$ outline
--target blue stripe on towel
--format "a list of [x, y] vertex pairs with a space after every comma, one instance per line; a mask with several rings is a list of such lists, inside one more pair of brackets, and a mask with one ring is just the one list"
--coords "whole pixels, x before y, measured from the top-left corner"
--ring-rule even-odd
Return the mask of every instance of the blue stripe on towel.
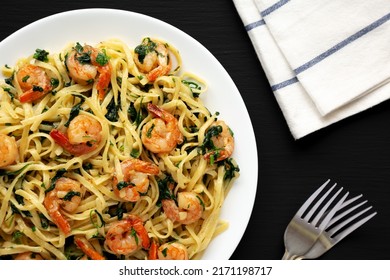
[[260, 13], [262, 17], [264, 17], [268, 15], [281, 7], [290, 1], [291, 0], [281, 0], [279, 1], [273, 5], [266, 9], [261, 12]]
[[298, 82], [297, 76], [292, 78], [285, 81], [271, 86], [272, 91], [275, 91], [288, 86], [297, 82]]
[[[297, 75], [303, 72], [339, 50], [373, 30], [383, 24], [390, 20], [390, 13], [386, 14], [386, 15], [364, 28], [347, 38], [321, 54], [304, 64], [294, 70], [295, 74]], [[298, 82], [297, 76], [277, 84], [271, 86], [271, 90], [275, 91], [295, 83]]]
[[308, 69], [339, 50], [366, 34], [385, 23], [386, 22], [390, 19], [390, 13], [389, 13], [361, 30], [347, 38], [321, 54], [304, 64], [294, 70], [295, 74], [297, 75]]
[[[264, 17], [270, 14], [278, 9], [291, 0], [282, 0], [280, 1], [279, 1], [273, 5], [261, 12], [260, 13], [261, 16]], [[262, 19], [259, 20], [254, 22], [253, 22], [245, 26], [246, 31], [249, 31], [259, 26], [265, 25], [265, 21]]]
[[249, 31], [257, 27], [265, 24], [265, 22], [262, 18], [261, 20], [259, 20], [255, 22], [249, 24], [245, 26], [246, 31]]

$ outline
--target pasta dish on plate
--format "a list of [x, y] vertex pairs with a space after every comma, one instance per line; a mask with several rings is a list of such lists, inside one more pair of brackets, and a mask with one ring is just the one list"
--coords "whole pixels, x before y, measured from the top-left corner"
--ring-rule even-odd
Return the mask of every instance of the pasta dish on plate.
[[58, 53], [52, 53], [48, 50], [38, 49], [28, 57], [19, 59], [14, 66], [4, 65], [2, 70], [5, 77], [0, 86], [0, 259], [142, 259], [199, 259], [211, 240], [228, 227], [228, 222], [219, 219], [220, 210], [226, 196], [239, 172], [238, 166], [232, 157], [234, 149], [234, 133], [219, 116], [218, 112], [210, 112], [202, 102], [202, 95], [207, 94], [207, 83], [194, 74], [181, 71], [183, 63], [178, 50], [168, 42], [146, 36], [134, 49], [118, 39], [110, 39], [93, 46], [78, 42], [67, 45]]

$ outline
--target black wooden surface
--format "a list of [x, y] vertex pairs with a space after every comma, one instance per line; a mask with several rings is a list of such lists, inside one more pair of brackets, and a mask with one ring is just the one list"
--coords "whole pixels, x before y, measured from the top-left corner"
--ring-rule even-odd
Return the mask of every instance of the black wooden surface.
[[[344, 186], [353, 194], [363, 193], [379, 214], [361, 228], [350, 235], [320, 259], [389, 259], [390, 243], [387, 238], [390, 234], [389, 218], [390, 214], [390, 134], [389, 130], [390, 102], [385, 102], [371, 109], [342, 121], [297, 141], [293, 140], [245, 30], [237, 12], [231, 0], [187, 1], [172, 0], [168, 1], [154, 0], [131, 1], [105, 0], [79, 1], [71, 0], [56, 2], [19, 0], [3, 1], [0, 22], [0, 41], [22, 27], [38, 19], [63, 11], [84, 8], [113, 8], [127, 10], [148, 15], [164, 21], [175, 26], [193, 37], [206, 47], [220, 62], [226, 69], [237, 86], [244, 100], [252, 120], [257, 140], [259, 163], [259, 177], [256, 201], [248, 228], [231, 259], [280, 259], [284, 252], [283, 235], [286, 226], [297, 209], [316, 187], [329, 178]], [[30, 42], [34, 47], [38, 42]]]

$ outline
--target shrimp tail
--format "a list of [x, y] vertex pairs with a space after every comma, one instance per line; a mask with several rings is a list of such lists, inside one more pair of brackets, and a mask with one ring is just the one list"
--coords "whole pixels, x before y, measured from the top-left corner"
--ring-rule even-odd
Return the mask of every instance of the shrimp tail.
[[210, 160], [213, 155], [213, 158], [216, 154], [217, 156], [215, 159], [214, 157], [214, 161], [221, 161], [227, 159], [232, 154], [225, 150], [221, 150], [219, 151], [211, 151], [205, 154], [204, 157], [205, 160]]
[[54, 129], [50, 132], [50, 136], [54, 139], [55, 142], [66, 150], [73, 155], [78, 156], [88, 153], [96, 149], [92, 146], [88, 146], [88, 144], [84, 143], [78, 144], [74, 144], [70, 143], [68, 137], [64, 134], [58, 130]]
[[134, 164], [134, 170], [138, 172], [141, 172], [153, 175], [158, 175], [160, 171], [158, 167], [155, 165], [151, 163], [139, 160], [137, 160]]
[[94, 249], [92, 247], [86, 239], [82, 237], [75, 237], [74, 242], [75, 240], [76, 245], [89, 257], [93, 260], [104, 260], [105, 258], [101, 255]]
[[156, 241], [154, 239], [151, 243], [149, 250], [148, 256], [148, 260], [157, 260], [158, 258], [158, 245]]
[[111, 79], [111, 67], [108, 65], [107, 65], [103, 67], [98, 67], [99, 76], [96, 87], [98, 91], [98, 94], [99, 100], [103, 100], [108, 90], [108, 87], [110, 83]]
[[157, 78], [165, 75], [169, 73], [171, 69], [172, 65], [172, 61], [169, 57], [168, 54], [166, 57], [167, 61], [167, 65], [165, 62], [165, 56], [159, 56], [159, 63], [160, 65], [152, 70], [150, 72], [146, 74], [146, 76], [149, 82], [154, 82]]
[[163, 112], [161, 108], [154, 104], [150, 103], [148, 103], [147, 106], [147, 110], [151, 113], [156, 117], [162, 118], [163, 114]]
[[141, 219], [138, 217], [134, 215], [131, 215], [127, 217], [127, 219], [132, 226], [133, 228], [140, 237], [141, 237], [142, 241], [142, 247], [146, 249], [148, 249], [150, 246], [150, 241], [147, 230], [145, 228]]
[[66, 235], [70, 234], [71, 230], [71, 227], [67, 220], [63, 217], [59, 211], [49, 211], [50, 216], [51, 216], [55, 223], [62, 232]]
[[161, 66], [159, 66], [155, 68], [147, 74], [146, 73], [146, 78], [147, 78], [149, 82], [153, 82], [159, 77], [166, 75], [168, 73], [169, 73], [171, 67], [164, 67], [160, 65]]
[[29, 89], [31, 90], [26, 91], [22, 94], [20, 95], [19, 100], [21, 103], [25, 103], [34, 101], [39, 99], [45, 95], [46, 94], [43, 90], [41, 91], [34, 91], [33, 89]]

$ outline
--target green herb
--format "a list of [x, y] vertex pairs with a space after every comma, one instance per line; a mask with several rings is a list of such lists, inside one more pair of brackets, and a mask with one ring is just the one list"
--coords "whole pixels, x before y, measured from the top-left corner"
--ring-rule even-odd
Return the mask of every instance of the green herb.
[[198, 196], [196, 196], [200, 203], [203, 209], [204, 211], [205, 209], [205, 205], [202, 199]]
[[43, 92], [43, 88], [41, 86], [33, 85], [32, 91], [33, 90], [34, 91]]
[[[101, 214], [95, 209], [90, 211], [90, 220], [92, 224], [95, 228], [102, 228], [105, 224], [105, 222]], [[92, 218], [93, 213], [95, 213], [99, 219], [100, 221], [100, 226], [99, 224], [94, 222], [93, 217]]]
[[55, 78], [51, 78], [50, 81], [51, 84], [53, 88], [59, 87], [58, 86], [59, 84], [59, 80]]
[[204, 154], [209, 150], [215, 150], [217, 149], [214, 144], [212, 140], [212, 137], [215, 137], [219, 135], [222, 131], [222, 126], [218, 125], [217, 126], [213, 126], [209, 128], [205, 134], [205, 137], [203, 142], [201, 146], [200, 147], [202, 154]]
[[144, 61], [144, 59], [148, 53], [152, 52], [156, 50], [157, 44], [154, 42], [149, 38], [144, 38], [142, 44], [141, 44], [137, 46], [136, 47], [134, 51], [138, 54], [138, 59], [142, 64]]
[[133, 236], [135, 240], [137, 245], [138, 245], [139, 241], [137, 233], [135, 229], [133, 227], [131, 230], [131, 236]]
[[161, 251], [164, 257], [168, 256], [167, 255], [167, 252], [168, 248], [167, 247], [165, 248]]
[[64, 176], [63, 175], [67, 172], [65, 168], [61, 168], [63, 169], [59, 169], [56, 173], [55, 175], [51, 180], [50, 186], [49, 188], [45, 190], [45, 193], [49, 192], [55, 188], [56, 181], [60, 178]]
[[78, 61], [82, 64], [90, 64], [91, 62], [91, 58], [90, 54], [92, 53], [88, 52], [85, 52], [87, 53], [82, 53], [78, 56], [76, 57], [77, 61]]
[[21, 238], [22, 239], [24, 235], [24, 233], [18, 230], [17, 229], [14, 233], [13, 231], [12, 237], [12, 241], [16, 243], [17, 244], [21, 244], [22, 242]]
[[214, 163], [214, 159], [215, 155], [213, 154], [211, 154], [209, 158], [210, 165], [213, 165]]
[[93, 168], [93, 164], [89, 162], [87, 163], [85, 163], [82, 165], [83, 169], [87, 171], [87, 170], [91, 170]]
[[14, 171], [0, 170], [0, 176], [6, 176], [4, 175], [11, 176], [17, 175], [24, 171], [30, 164], [31, 164], [33, 163], [28, 163], [18, 170]]
[[106, 112], [105, 116], [109, 121], [114, 122], [118, 121], [119, 117], [120, 103], [120, 99], [118, 98], [119, 100], [117, 105], [114, 98], [113, 97], [107, 106], [106, 108], [107, 110], [107, 114]]
[[104, 53], [101, 53], [99, 52], [96, 58], [96, 62], [101, 66], [103, 66], [107, 64], [109, 60], [109, 58], [104, 51]]
[[[12, 202], [11, 204], [11, 208], [14, 214], [22, 214], [26, 216], [27, 217], [32, 217], [32, 215], [29, 211], [23, 210], [25, 211], [20, 211]], [[20, 195], [14, 193], [14, 196], [18, 204], [22, 205], [26, 204], [24, 202], [24, 197]]]
[[201, 85], [200, 87], [197, 83], [190, 81], [186, 80], [182, 80], [182, 83], [188, 86], [190, 89], [194, 97], [195, 98], [199, 97], [199, 93], [197, 91], [201, 90]]
[[13, 72], [11, 76], [12, 77], [7, 78], [4, 80], [6, 84], [10, 85], [10, 86], [14, 87], [13, 84], [14, 76], [15, 72]]
[[62, 199], [66, 201], [70, 201], [74, 196], [79, 196], [79, 197], [81, 196], [80, 192], [69, 191]]
[[40, 61], [47, 62], [48, 62], [48, 58], [49, 52], [46, 51], [42, 49], [36, 49], [35, 54], [34, 52], [33, 58], [34, 58]]
[[[75, 56], [77, 61], [78, 61], [82, 64], [90, 64], [91, 62], [91, 51], [85, 52], [83, 47], [78, 41], [73, 49], [76, 50], [77, 54]], [[65, 60], [66, 62], [66, 59]]]
[[219, 165], [223, 165], [225, 169], [224, 180], [230, 180], [235, 177], [235, 173], [239, 172], [240, 170], [239, 166], [235, 165], [234, 165], [232, 157], [227, 159], [220, 162], [219, 161]]
[[163, 179], [157, 179], [158, 186], [159, 190], [159, 197], [157, 203], [157, 205], [161, 205], [161, 201], [165, 199], [171, 199], [175, 201], [176, 201], [176, 198], [172, 192], [170, 186], [175, 183], [174, 179], [169, 175], [168, 175]]
[[131, 154], [130, 152], [130, 156], [132, 156], [134, 158], [138, 158], [140, 154], [140, 151], [137, 149], [132, 149]]
[[118, 182], [117, 186], [116, 186], [119, 191], [126, 187], [130, 186], [133, 187], [135, 186], [135, 184], [131, 182], [121, 181], [119, 182]]
[[41, 222], [41, 226], [43, 229], [47, 229], [49, 226], [49, 221], [41, 212], [39, 215]]
[[79, 97], [81, 99], [79, 103], [72, 107], [68, 121], [63, 125], [66, 127], [68, 127], [70, 123], [73, 119], [79, 115], [80, 110], [82, 110], [81, 106], [82, 106], [85, 101], [85, 97], [80, 95], [81, 96], [76, 96]]
[[12, 103], [14, 101], [15, 97], [15, 95], [14, 94], [10, 92], [10, 88], [4, 88], [4, 91], [6, 91], [10, 97]]
[[[137, 111], [135, 108], [133, 103], [132, 102], [129, 106], [128, 110], [128, 114], [129, 120], [133, 122], [137, 128], [139, 125], [143, 120], [146, 116], [146, 114], [143, 114], [142, 106], [139, 107], [141, 108]], [[141, 102], [142, 104], [142, 99]]]
[[152, 125], [148, 130], [146, 134], [146, 136], [147, 138], [151, 138], [151, 134], [155, 126], [154, 122]]
[[77, 42], [74, 48], [76, 51], [76, 52], [81, 53], [83, 52], [83, 46], [78, 42]]
[[10, 203], [11, 209], [13, 214], [20, 214], [20, 212], [18, 208], [11, 202]]
[[76, 244], [74, 244], [74, 239], [72, 238], [66, 238], [65, 250], [64, 253], [68, 261], [69, 260], [78, 260], [85, 255], [83, 251], [76, 246]]
[[123, 214], [127, 212], [126, 209], [122, 208], [122, 206], [118, 204], [119, 205], [115, 205], [109, 208], [108, 215], [109, 213], [110, 217], [115, 217], [116, 215], [118, 220], [122, 220], [123, 216]]
[[22, 82], [26, 82], [30, 77], [31, 76], [27, 75], [22, 78]]

